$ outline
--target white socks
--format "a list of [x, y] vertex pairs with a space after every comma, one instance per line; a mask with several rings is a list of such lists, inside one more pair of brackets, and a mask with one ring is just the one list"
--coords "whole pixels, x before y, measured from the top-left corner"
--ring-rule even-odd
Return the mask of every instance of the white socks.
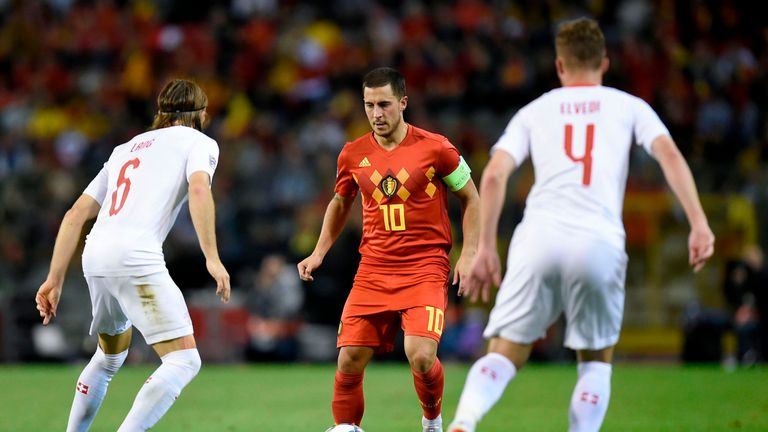
[[115, 354], [105, 354], [98, 346], [96, 351], [88, 364], [81, 373], [78, 379], [76, 390], [69, 417], [67, 428], [67, 432], [75, 432], [88, 431], [101, 405], [106, 394], [108, 385], [112, 378], [122, 365], [128, 354], [128, 350]]
[[[473, 431], [476, 425], [501, 397], [507, 384], [516, 374], [517, 370], [510, 360], [498, 353], [490, 353], [476, 361], [470, 370], [459, 401], [455, 418], [448, 430], [455, 428], [459, 430]], [[599, 432], [607, 410], [610, 396], [612, 366], [608, 363], [594, 361], [578, 363], [578, 380], [572, 396], [569, 415], [569, 432]]]
[[569, 418], [569, 432], [585, 432], [598, 431], [602, 425], [608, 406], [610, 394], [612, 366], [608, 363], [592, 361], [579, 363], [578, 368], [578, 380], [571, 399]]
[[175, 401], [185, 386], [196, 376], [201, 366], [201, 360], [197, 349], [187, 349], [171, 352], [162, 357], [162, 364], [147, 380], [139, 392], [130, 411], [117, 432], [125, 432], [145, 431], [154, 425], [165, 414]]
[[421, 421], [423, 430], [423, 432], [443, 432], [442, 425], [442, 418], [440, 414], [434, 419], [430, 420], [423, 416]]
[[[188, 349], [169, 353], [162, 358], [162, 364], [147, 381], [138, 394], [131, 410], [119, 430], [127, 432], [144, 431], [153, 426], [171, 406], [182, 390], [200, 370], [201, 362], [197, 349]], [[118, 354], [105, 354], [99, 347], [79, 377], [67, 427], [67, 432], [83, 432], [88, 431], [105, 397], [109, 383], [114, 375], [119, 370], [127, 356], [128, 350]]]
[[513, 363], [506, 357], [497, 353], [489, 353], [476, 361], [469, 371], [458, 405], [454, 422], [469, 426], [473, 428], [501, 397], [508, 383], [515, 375], [517, 371]]

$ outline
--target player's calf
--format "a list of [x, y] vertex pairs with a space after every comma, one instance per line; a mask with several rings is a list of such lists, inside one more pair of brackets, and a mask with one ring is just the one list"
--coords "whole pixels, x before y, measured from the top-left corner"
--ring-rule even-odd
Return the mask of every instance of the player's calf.
[[128, 350], [115, 354], [105, 354], [99, 346], [79, 377], [68, 421], [67, 432], [88, 431], [104, 399], [110, 381], [120, 368], [128, 354]]
[[186, 349], [170, 352], [162, 357], [162, 364], [147, 380], [139, 392], [129, 413], [118, 431], [124, 432], [144, 431], [150, 428], [168, 411], [180, 394], [183, 388], [194, 378], [201, 368], [201, 361], [197, 349]]

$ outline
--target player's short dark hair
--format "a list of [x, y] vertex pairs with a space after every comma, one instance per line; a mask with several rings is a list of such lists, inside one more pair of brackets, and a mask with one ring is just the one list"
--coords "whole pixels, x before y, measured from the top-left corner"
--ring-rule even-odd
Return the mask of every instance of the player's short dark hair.
[[158, 110], [156, 114], [152, 125], [149, 129], [157, 129], [171, 126], [177, 122], [185, 126], [193, 127], [199, 130], [202, 129], [201, 118], [202, 112], [207, 108], [208, 102], [207, 96], [200, 86], [192, 81], [184, 79], [173, 79], [165, 84], [165, 85], [158, 95], [157, 100], [157, 106]]
[[555, 42], [557, 56], [561, 58], [567, 67], [582, 69], [599, 69], [606, 54], [605, 38], [596, 20], [588, 18], [580, 18], [564, 22], [559, 26]]
[[372, 70], [365, 75], [363, 79], [363, 89], [368, 88], [376, 88], [383, 87], [390, 83], [394, 95], [399, 99], [406, 95], [406, 91], [405, 80], [398, 70], [390, 67], [381, 67]]

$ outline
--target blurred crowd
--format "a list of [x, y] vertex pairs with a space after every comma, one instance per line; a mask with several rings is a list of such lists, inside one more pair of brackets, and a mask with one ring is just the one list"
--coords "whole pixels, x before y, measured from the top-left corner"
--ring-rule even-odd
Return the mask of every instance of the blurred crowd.
[[[371, 68], [385, 64], [398, 68], [406, 78], [409, 101], [406, 120], [445, 135], [460, 148], [478, 177], [490, 147], [520, 106], [559, 84], [554, 72], [553, 29], [563, 19], [586, 15], [597, 18], [605, 31], [612, 65], [605, 82], [643, 98], [657, 110], [690, 163], [702, 194], [739, 197], [726, 216], [738, 222], [742, 243], [766, 248], [768, 231], [759, 226], [768, 213], [768, 6], [744, 0], [490, 1], [368, 0], [287, 1], [267, 0], [0, 0], [0, 337], [0, 359], [25, 357], [16, 344], [25, 334], [2, 329], [24, 329], [36, 320], [32, 297], [46, 273], [54, 238], [62, 215], [101, 167], [114, 147], [150, 126], [158, 89], [171, 77], [193, 78], [207, 91], [212, 122], [207, 132], [220, 143], [221, 159], [213, 184], [217, 206], [219, 245], [245, 306], [256, 282], [284, 278], [278, 264], [289, 268], [313, 249], [326, 203], [332, 194], [337, 155], [345, 142], [369, 130], [361, 104], [361, 76]], [[277, 319], [288, 326], [277, 330], [253, 318], [246, 327], [291, 335], [297, 321], [335, 326], [356, 265], [359, 220], [353, 220], [313, 285], [299, 285]], [[191, 223], [183, 213], [164, 247], [170, 271], [184, 291], [210, 287]], [[628, 192], [659, 189], [664, 181], [647, 156], [633, 156]], [[470, 356], [478, 341], [458, 333], [446, 339], [459, 356]], [[259, 347], [278, 346], [280, 341], [255, 338], [248, 355], [258, 355]], [[81, 298], [65, 289], [63, 306], [88, 300], [81, 282]], [[523, 203], [511, 203], [508, 235]], [[295, 347], [281, 345], [280, 355], [296, 355]], [[88, 322], [83, 303], [71, 308]], [[742, 248], [733, 247], [726, 252], [737, 260]], [[81, 332], [85, 324], [77, 323], [71, 332]]]

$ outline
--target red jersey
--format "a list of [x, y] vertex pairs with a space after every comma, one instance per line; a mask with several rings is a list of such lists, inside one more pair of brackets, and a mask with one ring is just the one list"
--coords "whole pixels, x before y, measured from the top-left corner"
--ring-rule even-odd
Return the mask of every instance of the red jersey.
[[452, 245], [450, 222], [447, 209], [447, 188], [442, 178], [452, 173], [459, 166], [460, 156], [456, 148], [443, 136], [410, 125], [402, 142], [390, 152], [378, 144], [371, 132], [345, 145], [339, 156], [335, 192], [346, 198], [354, 198], [359, 190], [362, 196], [363, 218], [363, 232], [360, 246], [361, 260], [360, 267], [369, 270], [390, 273], [408, 273], [421, 272], [425, 265], [435, 264], [446, 270], [451, 270], [448, 254]]

